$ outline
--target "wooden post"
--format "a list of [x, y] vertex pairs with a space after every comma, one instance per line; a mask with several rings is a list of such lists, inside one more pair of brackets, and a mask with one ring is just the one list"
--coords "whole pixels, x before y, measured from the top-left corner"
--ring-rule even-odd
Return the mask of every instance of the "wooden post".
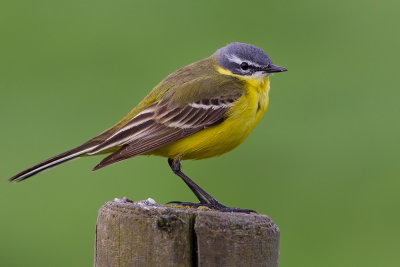
[[129, 202], [125, 199], [116, 201], [108, 202], [100, 208], [96, 226], [95, 256], [94, 263], [95, 267], [112, 266], [196, 266], [206, 267], [221, 266], [278, 266], [280, 231], [273, 221], [266, 215], [219, 212], [205, 209], [198, 209], [160, 205], [155, 204], [151, 201]]

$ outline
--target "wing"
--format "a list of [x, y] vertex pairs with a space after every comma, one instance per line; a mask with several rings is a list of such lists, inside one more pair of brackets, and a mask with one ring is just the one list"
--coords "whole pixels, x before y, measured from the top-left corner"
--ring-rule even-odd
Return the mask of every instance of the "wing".
[[[219, 122], [223, 120], [226, 111], [230, 104], [229, 100], [241, 95], [243, 86], [240, 80], [233, 77], [220, 74], [215, 70], [216, 58], [212, 56], [181, 68], [169, 75], [154, 88], [142, 101], [117, 123], [105, 131], [77, 147], [41, 162], [25, 170], [10, 178], [11, 181], [20, 181], [30, 177], [42, 171], [79, 157], [85, 156], [89, 154], [106, 153], [120, 149], [117, 153], [108, 158], [102, 163], [107, 165], [157, 148], [180, 139]], [[219, 99], [220, 94], [227, 97]], [[168, 99], [168, 102], [160, 102]], [[104, 148], [109, 146], [109, 150]]]
[[172, 101], [162, 101], [154, 104], [146, 108], [125, 125], [92, 151], [88, 154], [95, 154], [113, 147], [120, 146], [120, 149], [103, 160], [93, 169], [96, 170], [116, 162], [124, 160], [159, 148], [188, 136], [208, 127], [221, 123], [224, 119], [228, 110], [241, 95], [236, 92], [231, 92], [231, 94], [212, 98], [207, 98], [190, 103], [183, 106], [171, 107]]

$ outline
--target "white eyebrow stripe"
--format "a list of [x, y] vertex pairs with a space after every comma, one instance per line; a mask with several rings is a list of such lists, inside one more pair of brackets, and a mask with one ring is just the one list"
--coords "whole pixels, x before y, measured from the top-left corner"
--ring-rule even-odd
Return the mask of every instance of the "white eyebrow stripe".
[[243, 61], [244, 60], [242, 60], [235, 55], [233, 54], [231, 54], [227, 56], [228, 60], [232, 62], [236, 63], [240, 65]]
[[262, 66], [254, 62], [247, 60], [243, 60], [236, 56], [237, 55], [231, 54], [227, 56], [228, 60], [235, 63], [239, 65], [243, 62], [247, 62], [250, 65], [257, 67], [262, 67]]

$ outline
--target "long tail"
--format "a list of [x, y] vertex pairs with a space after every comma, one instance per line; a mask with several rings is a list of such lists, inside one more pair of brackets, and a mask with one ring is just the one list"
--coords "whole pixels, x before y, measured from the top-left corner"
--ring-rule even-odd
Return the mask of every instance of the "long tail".
[[56, 166], [74, 159], [84, 154], [93, 149], [97, 145], [88, 145], [86, 142], [85, 144], [55, 156], [39, 163], [17, 174], [9, 179], [9, 181], [14, 182], [18, 182], [28, 178], [36, 174], [45, 170]]

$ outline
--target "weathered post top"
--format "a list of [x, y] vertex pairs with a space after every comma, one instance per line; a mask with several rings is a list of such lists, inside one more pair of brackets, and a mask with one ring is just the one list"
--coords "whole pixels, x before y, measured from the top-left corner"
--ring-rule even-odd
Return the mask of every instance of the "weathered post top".
[[140, 201], [135, 203], [124, 201], [111, 201], [102, 206], [99, 211], [96, 227], [96, 237], [94, 265], [98, 267], [107, 266], [203, 266], [211, 267], [216, 266], [278, 266], [280, 233], [278, 228], [272, 220], [266, 215], [222, 212], [205, 209], [198, 209], [165, 205], [158, 205], [151, 201]]

